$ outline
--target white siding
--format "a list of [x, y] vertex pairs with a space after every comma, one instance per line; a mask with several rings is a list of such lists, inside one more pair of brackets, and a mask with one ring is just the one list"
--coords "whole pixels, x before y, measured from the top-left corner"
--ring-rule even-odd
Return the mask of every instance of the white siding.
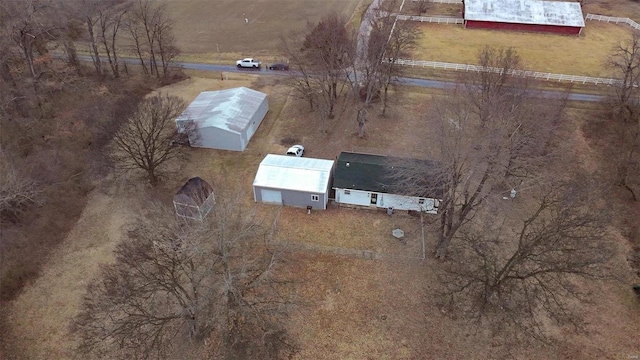
[[[405, 210], [424, 211], [428, 213], [435, 214], [437, 213], [437, 209], [434, 208], [434, 204], [435, 200], [428, 198], [422, 198], [406, 196], [391, 194], [379, 194], [378, 198], [379, 207], [383, 207], [385, 208], [392, 207], [398, 210]], [[420, 199], [423, 199], [423, 203], [420, 205]]]
[[[385, 208], [392, 207], [397, 210], [405, 210], [424, 211], [430, 214], [436, 214], [437, 212], [435, 205], [439, 201], [429, 198], [421, 198], [384, 193], [366, 192], [368, 191], [345, 189], [336, 189], [336, 202], [338, 203], [362, 206], [375, 206], [381, 208]], [[377, 202], [375, 205], [371, 204], [371, 194], [377, 194]], [[420, 199], [424, 199], [421, 205]]]
[[[358, 190], [340, 189], [336, 189], [336, 201], [339, 203], [356, 205], [365, 206], [371, 206], [370, 199], [370, 192]], [[349, 193], [347, 195], [345, 191]]]

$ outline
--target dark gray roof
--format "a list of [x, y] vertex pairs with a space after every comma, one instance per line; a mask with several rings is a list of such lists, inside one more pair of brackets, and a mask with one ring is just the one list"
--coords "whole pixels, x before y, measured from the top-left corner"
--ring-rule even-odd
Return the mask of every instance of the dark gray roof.
[[[346, 152], [342, 152], [338, 158], [334, 175], [334, 188], [352, 189], [412, 196], [421, 196], [435, 198], [441, 198], [442, 190], [436, 179], [439, 166], [438, 162], [427, 160], [412, 159]], [[422, 173], [407, 171], [418, 183], [413, 186], [405, 186], [406, 180], [401, 180], [398, 173], [408, 169], [420, 169]]]
[[173, 199], [174, 203], [194, 206], [198, 206], [202, 205], [213, 191], [212, 186], [200, 177], [195, 177], [188, 180], [176, 194]]

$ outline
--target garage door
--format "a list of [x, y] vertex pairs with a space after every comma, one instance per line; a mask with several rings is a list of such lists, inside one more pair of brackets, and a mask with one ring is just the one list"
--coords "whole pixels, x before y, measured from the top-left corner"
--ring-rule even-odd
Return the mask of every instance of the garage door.
[[261, 194], [262, 202], [267, 203], [271, 203], [282, 204], [282, 196], [281, 191], [277, 190], [275, 190], [261, 189]]

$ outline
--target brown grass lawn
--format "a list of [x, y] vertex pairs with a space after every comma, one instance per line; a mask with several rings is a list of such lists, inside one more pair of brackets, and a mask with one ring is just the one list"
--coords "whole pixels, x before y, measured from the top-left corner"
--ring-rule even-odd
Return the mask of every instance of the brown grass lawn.
[[419, 24], [421, 32], [418, 46], [413, 56], [414, 59], [469, 64], [477, 64], [477, 55], [480, 49], [486, 45], [497, 47], [514, 47], [521, 56], [524, 69], [544, 72], [588, 76], [608, 77], [612, 74], [604, 65], [613, 48], [622, 40], [631, 37], [631, 28], [627, 26], [589, 21], [580, 37], [545, 34], [511, 32], [492, 30], [465, 29], [458, 25]]
[[[439, 264], [429, 256], [435, 244], [432, 228], [427, 229], [426, 243], [427, 259], [422, 261], [415, 259], [420, 253], [419, 218], [400, 213], [389, 216], [382, 212], [331, 207], [326, 212], [316, 211], [309, 215], [302, 209], [257, 205], [258, 218], [270, 225], [281, 210], [275, 240], [314, 246], [369, 250], [399, 257], [380, 260], [368, 260], [313, 251], [287, 252], [286, 265], [300, 282], [296, 293], [302, 303], [291, 315], [289, 327], [302, 349], [296, 359], [382, 359], [507, 358], [548, 359], [623, 358], [640, 348], [640, 338], [628, 335], [638, 333], [640, 325], [630, 320], [640, 315], [640, 307], [624, 287], [614, 284], [593, 288], [600, 294], [587, 310], [586, 321], [590, 323], [589, 336], [575, 336], [568, 329], [558, 328], [558, 344], [526, 348], [510, 345], [462, 321], [449, 318], [436, 302], [435, 291], [439, 286]], [[246, 86], [268, 93], [271, 109], [244, 153], [192, 148], [188, 163], [176, 165], [173, 173], [160, 188], [154, 190], [152, 196], [169, 204], [171, 196], [187, 178], [197, 175], [211, 181], [218, 192], [234, 185], [244, 189], [246, 205], [254, 205], [251, 184], [258, 165], [266, 153], [282, 153], [286, 148], [281, 143], [284, 136], [298, 139], [307, 147], [309, 156], [332, 159], [342, 150], [365, 148], [396, 155], [415, 155], [423, 148], [429, 132], [421, 115], [429, 106], [431, 95], [423, 92], [408, 92], [393, 101], [387, 117], [380, 117], [375, 110], [370, 112], [367, 139], [357, 139], [353, 110], [341, 104], [336, 118], [328, 122], [325, 132], [320, 132], [316, 116], [282, 84], [281, 78], [232, 73], [225, 76], [226, 80], [194, 78], [163, 88], [161, 92], [179, 95], [189, 102], [201, 91]], [[75, 314], [86, 284], [97, 274], [97, 265], [111, 260], [110, 250], [122, 234], [122, 229], [141, 209], [150, 196], [136, 188], [128, 189], [126, 182], [116, 181], [101, 190], [95, 190], [80, 220], [40, 278], [28, 287], [13, 304], [9, 320], [12, 332], [7, 335], [27, 359], [73, 358], [73, 341], [68, 331], [71, 318]], [[393, 238], [389, 233], [396, 227], [406, 230], [407, 245]]]
[[[344, 150], [368, 151], [403, 156], [422, 156], [430, 134], [422, 115], [429, 109], [432, 94], [415, 88], [395, 95], [385, 118], [375, 110], [369, 112], [366, 139], [357, 139], [354, 109], [340, 103], [335, 116], [321, 132], [318, 117], [284, 85], [281, 77], [264, 77], [243, 73], [217, 73], [207, 78], [195, 77], [161, 89], [165, 93], [179, 95], [189, 102], [201, 91], [245, 86], [268, 93], [270, 110], [244, 153], [191, 148], [189, 162], [174, 165], [173, 172], [161, 187], [150, 192], [120, 180], [108, 182], [91, 193], [81, 219], [51, 258], [39, 279], [30, 284], [8, 308], [10, 333], [4, 334], [25, 359], [73, 359], [73, 339], [67, 330], [82, 298], [84, 287], [97, 273], [99, 264], [112, 261], [111, 250], [122, 234], [122, 230], [144, 207], [150, 196], [170, 205], [170, 197], [189, 177], [200, 176], [212, 182], [218, 192], [233, 184], [245, 190], [245, 204], [253, 206], [252, 180], [259, 163], [266, 154], [285, 152], [284, 138], [294, 139], [305, 145], [307, 156], [332, 159]], [[536, 359], [628, 359], [640, 352], [640, 305], [627, 288], [632, 278], [605, 284], [589, 284], [596, 293], [593, 304], [583, 305], [588, 334], [576, 335], [566, 328], [557, 328], [557, 343], [526, 348], [495, 338], [460, 319], [450, 319], [437, 304], [434, 294], [439, 285], [440, 265], [429, 256], [435, 242], [431, 228], [426, 233], [427, 260], [395, 259], [372, 260], [314, 252], [287, 252], [287, 267], [301, 282], [296, 292], [302, 303], [291, 315], [289, 327], [302, 349], [297, 359], [472, 359], [503, 358]], [[284, 31], [305, 29], [307, 20], [313, 22], [333, 9], [358, 17], [358, 12], [368, 0], [172, 0], [167, 4], [177, 19], [178, 42], [192, 60], [202, 61], [217, 57], [217, 44], [223, 59], [232, 60], [242, 55], [277, 57], [277, 37]], [[417, 59], [472, 63], [481, 45], [516, 46], [528, 68], [540, 71], [607, 76], [601, 65], [614, 42], [630, 34], [626, 28], [620, 25], [589, 22], [582, 38], [461, 29], [454, 26], [423, 26], [422, 53]], [[420, 254], [419, 218], [403, 214], [388, 215], [378, 212], [333, 207], [307, 215], [303, 209], [256, 205], [259, 219], [270, 225], [280, 211], [275, 240], [310, 245], [375, 251], [387, 255], [414, 257]], [[589, 149], [594, 145], [579, 132], [589, 109], [571, 109], [571, 143], [585, 171], [598, 172], [597, 159]], [[610, 15], [636, 17], [640, 12], [640, 6], [630, 1], [592, 0], [585, 11]], [[611, 232], [620, 245], [617, 269], [628, 275], [625, 241], [614, 228]], [[389, 234], [396, 226], [406, 231], [407, 245], [402, 244]], [[243, 11], [250, 22], [244, 25]]]
[[[175, 0], [167, 2], [169, 12], [176, 22], [175, 30], [177, 41], [187, 61], [217, 61], [219, 51], [221, 60], [235, 60], [240, 57], [253, 56], [269, 60], [278, 58], [281, 37], [292, 32], [306, 32], [307, 23], [315, 24], [325, 15], [333, 11], [343, 14], [348, 17], [359, 17], [360, 13], [356, 9], [362, 10], [371, 0], [215, 0], [211, 1], [195, 0]], [[244, 23], [245, 16], [249, 23]]]
[[628, 17], [637, 22], [640, 22], [640, 3], [635, 1], [619, 0], [590, 0], [583, 8], [583, 12], [585, 15], [589, 13], [617, 17]]

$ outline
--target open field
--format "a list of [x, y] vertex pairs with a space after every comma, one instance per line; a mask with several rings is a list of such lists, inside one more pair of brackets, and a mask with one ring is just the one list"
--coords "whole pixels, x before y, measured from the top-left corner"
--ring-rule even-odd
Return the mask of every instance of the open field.
[[[390, 216], [380, 212], [333, 207], [307, 215], [306, 210], [257, 204], [258, 216], [268, 225], [280, 214], [275, 239], [309, 246], [309, 251], [286, 251], [286, 265], [301, 283], [296, 293], [304, 303], [292, 313], [288, 323], [302, 350], [294, 359], [632, 359], [640, 353], [640, 304], [630, 291], [631, 272], [627, 267], [628, 242], [612, 225], [611, 236], [619, 247], [615, 265], [625, 276], [607, 282], [587, 284], [594, 293], [593, 303], [577, 306], [586, 313], [587, 333], [576, 335], [568, 327], [554, 326], [557, 343], [526, 347], [499, 339], [463, 319], [452, 319], [434, 296], [440, 286], [441, 264], [430, 256], [435, 243], [432, 228], [426, 228], [426, 261], [416, 260], [421, 252], [419, 218], [401, 212]], [[431, 105], [433, 90], [409, 89], [393, 96], [386, 118], [373, 109], [369, 114], [366, 139], [357, 139], [354, 109], [341, 103], [334, 119], [328, 121], [322, 133], [317, 116], [284, 83], [282, 78], [241, 73], [217, 73], [208, 78], [194, 77], [159, 90], [164, 93], [180, 96], [189, 103], [201, 91], [246, 86], [268, 94], [270, 110], [244, 153], [190, 148], [188, 162], [174, 165], [174, 171], [159, 188], [151, 190], [122, 178], [105, 180], [90, 194], [81, 217], [37, 280], [28, 285], [7, 311], [10, 333], [0, 335], [9, 338], [21, 359], [74, 359], [74, 341], [67, 329], [77, 310], [87, 283], [98, 273], [99, 264], [111, 262], [113, 246], [121, 239], [124, 229], [152, 198], [170, 206], [170, 197], [189, 177], [200, 176], [208, 180], [221, 192], [221, 184], [235, 183], [245, 191], [245, 203], [254, 206], [251, 186], [258, 164], [266, 154], [285, 152], [284, 138], [293, 138], [305, 145], [307, 156], [332, 159], [344, 150], [360, 150], [400, 156], [423, 156], [430, 132], [423, 117]], [[189, 0], [173, 0], [168, 3], [178, 19], [179, 42], [194, 62], [217, 56], [216, 43], [221, 50], [220, 59], [232, 60], [241, 55], [277, 56], [277, 37], [286, 22], [268, 23], [265, 19], [291, 19], [292, 28], [305, 28], [307, 19], [315, 21], [325, 12], [335, 9], [354, 12], [370, 0]], [[425, 36], [441, 38], [436, 42], [425, 52], [433, 61], [474, 62], [476, 51], [485, 43], [501, 46], [516, 44], [526, 64], [532, 64], [533, 70], [559, 72], [545, 66], [596, 72], [612, 42], [629, 34], [624, 26], [589, 22], [583, 38], [557, 37], [543, 41], [547, 35], [517, 33], [504, 35], [496, 31], [466, 30], [448, 26], [427, 26]], [[566, 146], [579, 155], [580, 165], [591, 174], [601, 170], [592, 148], [600, 133], [596, 125], [587, 135], [583, 130], [584, 120], [592, 110], [577, 104], [569, 111]], [[338, 256], [314, 250], [312, 246], [368, 250], [399, 257], [369, 261], [355, 256]], [[602, 14], [632, 16], [640, 8], [630, 1], [591, 0], [590, 6], [603, 6]], [[407, 231], [407, 244], [402, 244], [388, 234], [396, 226]], [[567, 48], [566, 43], [575, 43], [571, 57], [554, 53]], [[467, 43], [468, 51], [448, 43]], [[250, 22], [246, 26], [241, 16], [244, 11]], [[255, 25], [256, 32], [244, 31]]]
[[412, 59], [468, 64], [478, 64], [477, 55], [482, 46], [489, 45], [495, 47], [514, 47], [521, 57], [524, 69], [543, 72], [599, 77], [608, 77], [612, 75], [605, 65], [608, 57], [614, 47], [623, 39], [630, 38], [631, 30], [629, 26], [589, 21], [580, 37], [491, 30], [465, 29], [459, 25], [420, 24], [421, 35]]
[[308, 24], [315, 24], [325, 15], [332, 11], [336, 11], [348, 17], [358, 17], [371, 0], [217, 0], [213, 1], [193, 0], [175, 0], [167, 2], [169, 12], [177, 24], [174, 29], [178, 45], [184, 54], [183, 58], [188, 61], [235, 60], [242, 57], [253, 56], [268, 60], [278, 59], [281, 37], [292, 32], [305, 32]]
[[[280, 211], [275, 240], [310, 246], [308, 251], [286, 251], [286, 265], [300, 282], [297, 293], [303, 303], [290, 315], [290, 328], [302, 349], [296, 359], [375, 359], [512, 358], [545, 359], [626, 358], [640, 347], [639, 339], [628, 334], [638, 334], [640, 324], [629, 320], [640, 315], [640, 306], [623, 286], [617, 283], [593, 286], [599, 295], [591, 305], [584, 307], [589, 334], [575, 336], [569, 329], [558, 328], [558, 344], [525, 348], [507, 343], [475, 328], [462, 319], [451, 319], [439, 304], [435, 293], [439, 286], [440, 265], [429, 255], [435, 244], [431, 226], [426, 229], [427, 260], [420, 262], [419, 218], [400, 213], [389, 216], [382, 212], [330, 207], [326, 212], [316, 211], [307, 216], [305, 209], [285, 208], [258, 204], [257, 212], [266, 224], [271, 224]], [[150, 193], [117, 178], [94, 191], [80, 220], [39, 280], [28, 286], [12, 307], [9, 321], [13, 330], [10, 336], [29, 359], [73, 358], [73, 339], [68, 333], [68, 327], [82, 296], [83, 288], [97, 272], [98, 264], [111, 261], [110, 250], [121, 237], [123, 229], [152, 197], [168, 204], [173, 193], [188, 177], [201, 176], [220, 188], [221, 184], [235, 182], [244, 189], [246, 204], [253, 204], [251, 185], [258, 164], [266, 153], [282, 153], [286, 148], [280, 143], [284, 137], [298, 138], [307, 146], [310, 157], [334, 158], [341, 150], [366, 147], [390, 154], [416, 154], [423, 148], [429, 132], [421, 115], [429, 106], [432, 94], [410, 91], [394, 101], [388, 117], [382, 118], [372, 114], [367, 139], [358, 139], [351, 109], [344, 107], [328, 125], [326, 133], [319, 131], [316, 117], [276, 78], [261, 78], [254, 75], [232, 73], [225, 76], [226, 80], [194, 78], [160, 89], [163, 93], [179, 95], [189, 102], [201, 91], [247, 86], [269, 94], [270, 110], [244, 153], [191, 148], [189, 162], [180, 165], [161, 187]], [[381, 260], [367, 260], [348, 254], [336, 255], [322, 251], [322, 247], [371, 250], [390, 256]], [[576, 151], [587, 152], [588, 143], [580, 140], [579, 127], [572, 128]], [[407, 244], [402, 244], [388, 233], [398, 226], [407, 232]], [[580, 119], [583, 114], [580, 110], [571, 110], [572, 119]], [[434, 217], [426, 215], [427, 222], [434, 221]]]
[[625, 0], [590, 0], [583, 8], [583, 13], [585, 14], [590, 13], [618, 17], [627, 17], [637, 22], [640, 22], [640, 5], [637, 1]]
[[[245, 56], [254, 56], [268, 62], [283, 60], [280, 49], [281, 36], [291, 32], [307, 31], [308, 24], [315, 24], [323, 15], [335, 10], [351, 18], [355, 24], [371, 0], [307, 0], [303, 1], [287, 0], [222, 0], [211, 2], [199, 0], [168, 1], [168, 8], [176, 22], [175, 31], [182, 53], [179, 59], [184, 61], [230, 63]], [[420, 24], [421, 35], [413, 59], [472, 64], [477, 62], [477, 52], [484, 44], [500, 47], [517, 47], [527, 70], [575, 75], [606, 77], [611, 75], [604, 65], [610, 51], [620, 40], [629, 36], [631, 28], [627, 26], [588, 21], [583, 34], [579, 37], [483, 30], [467, 30], [457, 25], [442, 25]], [[618, 2], [598, 0], [587, 4], [584, 11], [614, 16], [628, 16], [640, 21], [640, 5], [627, 1], [622, 5]], [[428, 13], [452, 16], [460, 16], [459, 6], [452, 4], [434, 4]], [[411, 8], [408, 4], [404, 12], [411, 13]]]

